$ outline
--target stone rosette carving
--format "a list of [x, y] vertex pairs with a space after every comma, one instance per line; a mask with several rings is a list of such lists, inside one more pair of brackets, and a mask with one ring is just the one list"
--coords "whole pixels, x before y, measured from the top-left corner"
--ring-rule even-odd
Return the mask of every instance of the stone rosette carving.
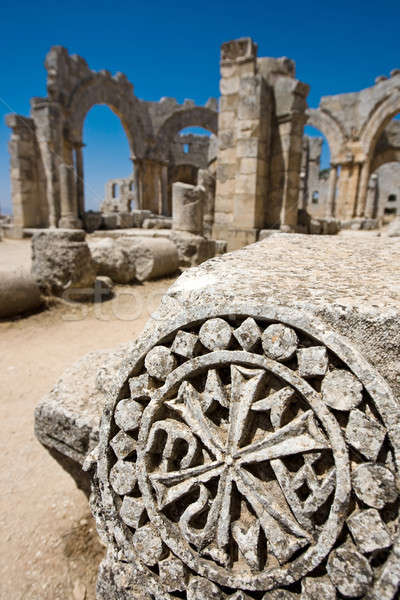
[[114, 577], [124, 598], [186, 598], [190, 600], [226, 599], [325, 598], [395, 598], [399, 582], [398, 501], [398, 477], [399, 409], [387, 384], [352, 347], [321, 324], [291, 310], [247, 310], [242, 312], [188, 316], [163, 331], [142, 353], [119, 392], [104, 412], [100, 436], [96, 511], [98, 524], [114, 553]]

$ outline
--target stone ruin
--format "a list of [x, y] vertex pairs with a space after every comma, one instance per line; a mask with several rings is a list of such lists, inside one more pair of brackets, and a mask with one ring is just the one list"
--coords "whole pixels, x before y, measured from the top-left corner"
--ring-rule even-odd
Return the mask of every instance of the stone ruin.
[[400, 259], [398, 243], [385, 237], [360, 240], [344, 237], [339, 246], [333, 237], [276, 234], [263, 241], [185, 272], [169, 290], [138, 340], [112, 351], [92, 353], [68, 370], [36, 410], [36, 436], [87, 493], [92, 482], [91, 507], [107, 552], [98, 572], [97, 596], [98, 600], [305, 600], [347, 598], [394, 600], [400, 588], [399, 497], [400, 411], [399, 407], [398, 318], [400, 309], [396, 270], [391, 265]]
[[[295, 78], [295, 65], [290, 59], [257, 58], [257, 46], [247, 37], [222, 45], [220, 111], [212, 101], [200, 108], [188, 101], [181, 105], [168, 98], [154, 104], [136, 99], [131, 85], [121, 74], [93, 73], [81, 59], [56, 46], [48, 55], [48, 98], [33, 100], [31, 119], [14, 115], [7, 119], [14, 132], [10, 143], [16, 227], [52, 227], [33, 237], [35, 278], [57, 290], [91, 288], [99, 275], [142, 280], [217, 257], [185, 272], [169, 289], [138, 340], [111, 351], [93, 352], [71, 367], [38, 406], [35, 415], [35, 435], [87, 495], [106, 554], [99, 568], [97, 600], [304, 600], [352, 598], [396, 600], [400, 589], [400, 444], [399, 294], [396, 264], [400, 257], [397, 241], [387, 237], [362, 239], [295, 235], [298, 230], [332, 233], [337, 221], [364, 226], [380, 214], [376, 196], [369, 192], [371, 172], [396, 152], [390, 120], [400, 109], [399, 73], [360, 93], [322, 99], [319, 109], [307, 110], [308, 86]], [[111, 206], [101, 216], [110, 227], [103, 237], [86, 239], [83, 189], [82, 126], [86, 113], [95, 103], [107, 103], [122, 119], [131, 146], [134, 173], [118, 208]], [[331, 150], [331, 167], [324, 183], [324, 215], [309, 214], [309, 182], [317, 178], [318, 143], [302, 141], [306, 120], [326, 134]], [[207, 127], [216, 137], [197, 149], [204, 162], [188, 170], [177, 155], [187, 154], [177, 133], [192, 124]], [[144, 221], [170, 217], [170, 226], [149, 232], [146, 243]], [[219, 256], [225, 239], [231, 249], [265, 237], [269, 237], [228, 255]], [[140, 227], [124, 226], [125, 213], [142, 220]], [[112, 224], [128, 231], [114, 233]]]
[[[379, 78], [374, 86], [360, 92], [322, 98], [318, 109], [307, 108], [308, 86], [295, 78], [295, 62], [286, 58], [261, 58], [257, 56], [257, 46], [249, 37], [224, 43], [221, 49], [220, 103], [211, 98], [203, 108], [188, 100], [181, 106], [172, 98], [162, 98], [160, 102], [146, 102], [135, 97], [132, 84], [120, 72], [112, 77], [108, 71], [92, 72], [83, 59], [58, 46], [52, 48], [46, 58], [47, 78], [47, 98], [32, 98], [31, 116], [8, 115], [7, 122], [13, 131], [10, 142], [11, 172], [15, 235], [27, 228], [47, 227], [100, 228], [102, 220], [85, 210], [82, 129], [87, 112], [96, 104], [107, 104], [119, 117], [128, 137], [134, 174], [125, 180], [109, 182], [103, 208], [103, 227], [110, 229], [136, 226], [141, 217], [132, 216], [132, 210], [151, 211], [149, 227], [171, 227], [171, 221], [159, 217], [172, 217], [172, 185], [178, 181], [196, 186], [202, 170], [213, 180], [206, 232], [208, 237], [227, 240], [230, 250], [263, 237], [262, 230], [273, 230], [310, 232], [309, 218], [341, 222], [346, 226], [377, 227], [383, 214], [397, 214], [399, 195], [386, 207], [378, 199], [375, 171], [381, 166], [400, 158], [397, 122], [389, 123], [400, 110], [400, 70], [393, 71], [390, 78]], [[324, 134], [329, 144], [331, 158], [329, 171], [317, 177], [318, 142], [303, 142], [304, 124], [313, 125]], [[179, 135], [181, 129], [197, 125], [206, 129], [214, 136]], [[117, 184], [122, 192], [114, 198]], [[320, 223], [320, 229], [334, 231]]]

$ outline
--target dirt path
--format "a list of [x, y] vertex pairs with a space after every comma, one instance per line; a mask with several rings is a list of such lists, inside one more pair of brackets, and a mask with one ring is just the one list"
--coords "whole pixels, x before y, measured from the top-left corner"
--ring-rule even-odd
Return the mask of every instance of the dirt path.
[[[0, 322], [0, 419], [2, 424], [0, 440], [0, 600], [93, 600], [97, 566], [102, 553], [84, 495], [76, 489], [74, 482], [58, 465], [35, 439], [33, 432], [33, 411], [42, 396], [49, 391], [66, 367], [89, 351], [112, 347], [135, 338], [139, 335], [149, 314], [157, 307], [161, 295], [174, 280], [170, 279], [117, 289], [116, 299], [102, 305], [70, 307], [61, 305], [39, 314], [11, 322]], [[17, 247], [11, 244], [22, 263], [27, 259], [26, 246]], [[0, 250], [0, 264], [7, 262], [4, 253]]]

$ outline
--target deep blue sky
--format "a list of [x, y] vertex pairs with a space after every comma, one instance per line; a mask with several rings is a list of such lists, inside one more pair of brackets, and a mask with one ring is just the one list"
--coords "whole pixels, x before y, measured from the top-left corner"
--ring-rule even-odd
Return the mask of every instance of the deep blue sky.
[[[172, 96], [181, 101], [188, 97], [202, 104], [211, 96], [218, 96], [219, 47], [224, 41], [243, 36], [251, 36], [258, 43], [260, 56], [288, 56], [297, 62], [297, 77], [310, 84], [309, 106], [317, 106], [322, 95], [354, 91], [372, 85], [376, 76], [400, 66], [400, 0], [339, 0], [332, 2], [311, 0], [276, 2], [261, 0], [238, 1], [169, 2], [157, 0], [121, 2], [63, 0], [9, 1], [2, 2], [0, 49], [1, 80], [0, 85], [0, 206], [3, 211], [9, 204], [8, 160], [7, 147], [9, 132], [4, 123], [4, 114], [11, 112], [29, 115], [29, 98], [46, 95], [43, 61], [51, 45], [62, 45], [85, 58], [93, 70], [123, 71], [133, 84], [138, 97], [149, 100], [157, 100], [164, 96]], [[85, 163], [88, 205], [94, 208], [103, 195], [104, 182], [111, 177], [129, 174], [128, 146], [118, 119], [105, 107], [90, 110], [85, 126]]]

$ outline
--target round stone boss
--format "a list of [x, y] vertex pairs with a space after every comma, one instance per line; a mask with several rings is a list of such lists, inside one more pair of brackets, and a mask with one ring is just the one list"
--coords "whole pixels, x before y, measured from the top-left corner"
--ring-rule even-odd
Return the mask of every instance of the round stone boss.
[[[337, 422], [334, 410], [308, 382], [298, 376], [293, 365], [285, 365], [264, 355], [260, 343], [258, 351], [248, 352], [238, 349], [210, 351], [188, 360], [171, 371], [163, 385], [149, 393], [151, 399], [144, 411], [139, 431], [136, 464], [139, 487], [150, 522], [154, 524], [165, 544], [195, 574], [208, 578], [218, 584], [232, 589], [269, 590], [289, 585], [307, 575], [329, 555], [348, 517], [347, 508], [351, 490], [350, 469], [344, 434]], [[284, 405], [292, 391], [307, 404], [311, 412], [300, 416], [303, 420], [315, 418], [326, 438], [336, 467], [333, 500], [329, 516], [316, 537], [301, 550], [301, 545], [296, 549], [294, 558], [281, 556], [280, 564], [268, 569], [256, 568], [250, 555], [245, 558], [251, 567], [250, 572], [238, 575], [222, 559], [218, 548], [209, 548], [206, 553], [202, 543], [196, 547], [196, 536], [190, 529], [190, 515], [196, 502], [200, 505], [206, 475], [199, 474], [199, 498], [188, 502], [188, 513], [181, 523], [173, 523], [160, 509], [157, 494], [160, 481], [154, 480], [154, 472], [148, 472], [146, 458], [149, 452], [149, 436], [155, 423], [163, 422], [158, 416], [164, 403], [181, 416], [183, 406], [189, 405], [194, 392], [191, 388], [190, 378], [213, 372], [213, 395], [217, 397], [215, 374], [219, 367], [231, 367], [232, 377], [246, 380], [257, 379], [259, 371], [271, 374], [283, 383], [278, 397], [274, 398], [273, 406]], [[294, 330], [301, 337], [307, 336], [315, 344], [322, 344], [345, 364], [365, 387], [389, 435], [395, 458], [399, 450], [395, 434], [396, 423], [400, 422], [399, 409], [387, 384], [358, 353], [339, 336], [327, 330], [325, 325], [301, 313], [287, 309], [263, 307], [253, 309], [236, 307], [229, 312], [215, 311], [195, 312], [158, 333], [158, 339], [150, 339], [147, 349], [138, 359], [137, 365], [143, 364], [144, 357], [154, 346], [162, 345], [182, 328], [189, 332], [198, 331], [207, 320], [214, 318], [231, 320], [254, 318], [262, 332], [272, 324], [281, 324]], [[128, 550], [132, 547], [132, 533], [118, 516], [116, 496], [109, 483], [109, 449], [112, 415], [118, 400], [108, 407], [101, 432], [98, 472], [103, 485], [102, 500], [113, 511], [119, 532], [118, 543]], [[239, 470], [245, 462], [241, 447], [219, 449], [214, 447], [212, 451], [222, 453], [215, 465], [215, 479], [224, 480], [224, 490], [229, 487], [226, 481], [234, 479], [233, 473]], [[305, 461], [313, 443], [313, 432], [309, 438], [303, 435], [305, 424], [294, 420], [275, 432], [277, 442], [266, 460], [279, 462], [279, 436], [292, 436], [292, 427], [300, 455], [304, 444]], [[240, 533], [237, 523], [228, 522], [240, 550], [244, 551], [251, 538], [245, 538], [246, 532]], [[259, 413], [271, 409], [266, 398], [252, 404]], [[386, 583], [382, 577], [374, 583], [377, 595]], [[244, 448], [244, 452], [257, 459], [257, 448]], [[315, 449], [324, 447], [324, 442], [315, 434]], [[290, 533], [296, 532], [294, 524], [286, 521]], [[196, 436], [197, 442], [204, 446], [204, 440]], [[188, 418], [181, 420], [182, 426], [187, 426]], [[309, 430], [315, 432], [315, 421]], [[302, 535], [301, 526], [295, 535]], [[194, 433], [198, 424], [192, 422]], [[188, 542], [192, 534], [195, 543]], [[259, 451], [266, 452], [268, 444]], [[212, 505], [215, 498], [207, 498]], [[183, 398], [175, 398], [179, 392]], [[155, 575], [149, 570], [149, 578]], [[253, 529], [258, 531], [256, 522]]]

